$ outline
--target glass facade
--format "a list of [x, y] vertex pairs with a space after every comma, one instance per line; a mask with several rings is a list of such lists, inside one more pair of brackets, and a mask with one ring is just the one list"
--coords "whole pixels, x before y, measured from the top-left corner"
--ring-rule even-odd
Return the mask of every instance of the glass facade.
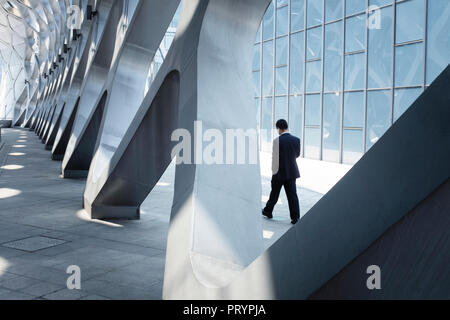
[[274, 0], [269, 6], [261, 23], [254, 46], [253, 70], [255, 105], [257, 109], [258, 124], [261, 129], [261, 149], [270, 151], [275, 121], [281, 118], [288, 120], [291, 132], [302, 139], [302, 157], [351, 164], [357, 162], [381, 137], [450, 62], [450, 0]]

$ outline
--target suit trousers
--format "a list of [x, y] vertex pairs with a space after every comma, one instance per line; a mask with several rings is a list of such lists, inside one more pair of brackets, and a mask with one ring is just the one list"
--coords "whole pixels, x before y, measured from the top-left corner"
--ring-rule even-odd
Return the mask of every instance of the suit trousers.
[[280, 180], [272, 179], [271, 184], [271, 188], [272, 188], [269, 199], [264, 210], [264, 211], [268, 213], [272, 213], [275, 206], [278, 200], [280, 192], [282, 187], [284, 187], [288, 201], [290, 213], [291, 220], [296, 220], [300, 218], [300, 211], [298, 198], [297, 194], [296, 183], [296, 179], [284, 180]]

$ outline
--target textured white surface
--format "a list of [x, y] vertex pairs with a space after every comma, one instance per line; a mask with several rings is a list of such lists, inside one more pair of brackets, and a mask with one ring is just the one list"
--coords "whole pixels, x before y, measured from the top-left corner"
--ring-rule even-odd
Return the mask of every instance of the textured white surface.
[[64, 43], [68, 45], [72, 44], [72, 34], [67, 26], [67, 9], [73, 3], [85, 8], [87, 1], [46, 0], [48, 1], [36, 0], [21, 1], [15, 0], [0, 0], [0, 55], [1, 75], [0, 99], [2, 103], [0, 110], [0, 117], [15, 120], [28, 105], [33, 95], [37, 92], [42, 93], [49, 82], [42, 76], [49, 73], [61, 52]]

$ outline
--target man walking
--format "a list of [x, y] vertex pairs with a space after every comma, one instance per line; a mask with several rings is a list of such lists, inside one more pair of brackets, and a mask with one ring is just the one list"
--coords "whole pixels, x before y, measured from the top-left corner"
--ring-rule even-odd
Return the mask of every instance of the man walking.
[[292, 224], [296, 224], [300, 217], [299, 201], [298, 200], [296, 186], [296, 179], [300, 178], [299, 170], [297, 165], [296, 160], [300, 155], [300, 139], [288, 133], [288, 122], [282, 119], [276, 122], [276, 126], [279, 136], [273, 142], [272, 165], [272, 172], [271, 191], [269, 200], [266, 205], [266, 206], [261, 213], [269, 219], [273, 218], [272, 212], [278, 200], [281, 188], [284, 187], [288, 201], [290, 213], [291, 221]]

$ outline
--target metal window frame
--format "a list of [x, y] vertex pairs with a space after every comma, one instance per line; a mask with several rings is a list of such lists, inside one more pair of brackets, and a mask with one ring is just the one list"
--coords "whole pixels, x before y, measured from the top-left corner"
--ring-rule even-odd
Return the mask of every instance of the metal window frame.
[[[260, 77], [259, 96], [255, 97], [259, 99], [259, 114], [260, 131], [263, 125], [263, 113], [262, 108], [264, 99], [272, 98], [272, 128], [275, 122], [275, 101], [277, 97], [287, 97], [287, 120], [291, 121], [291, 96], [301, 96], [302, 100], [300, 105], [302, 121], [300, 130], [302, 151], [301, 156], [306, 158], [305, 145], [306, 128], [313, 128], [320, 129], [319, 159], [324, 160], [323, 140], [324, 126], [324, 95], [338, 92], [340, 97], [339, 159], [338, 163], [344, 163], [344, 130], [355, 130], [362, 131], [363, 137], [363, 154], [367, 152], [368, 112], [368, 96], [369, 92], [389, 90], [391, 94], [390, 101], [390, 126], [394, 124], [395, 104], [395, 93], [397, 89], [405, 89], [422, 88], [422, 92], [428, 87], [427, 82], [428, 19], [428, 12], [429, 0], [423, 0], [424, 7], [423, 38], [396, 44], [397, 20], [397, 5], [411, 0], [396, 1], [377, 7], [381, 10], [389, 7], [392, 12], [392, 32], [391, 39], [392, 43], [391, 50], [392, 59], [391, 64], [391, 85], [384, 88], [369, 88], [369, 58], [370, 32], [368, 25], [370, 0], [365, 0], [365, 11], [355, 12], [347, 15], [347, 0], [342, 0], [342, 13], [340, 18], [326, 21], [326, 0], [321, 0], [322, 10], [322, 23], [308, 26], [308, 20], [309, 4], [307, 0], [303, 1], [303, 27], [297, 30], [292, 30], [292, 0], [278, 7], [278, 1], [273, 0], [273, 37], [264, 40], [264, 18], [261, 22], [261, 27], [260, 37], [255, 44], [259, 46], [260, 52]], [[325, 91], [325, 32], [325, 26], [342, 20], [341, 29], [342, 33], [341, 64], [341, 84], [339, 91]], [[403, 86], [396, 86], [395, 82], [396, 70], [396, 48], [417, 43], [423, 43], [423, 78], [419, 84]], [[364, 118], [362, 127], [344, 127], [345, 93], [364, 92], [364, 105], [363, 110]], [[365, 49], [350, 52], [346, 52], [345, 44], [347, 37], [346, 29], [348, 18], [364, 15], [366, 20], [365, 41]], [[364, 85], [362, 89], [345, 89], [345, 60], [347, 55], [364, 54]], [[301, 75], [303, 83], [300, 92], [293, 95], [291, 88], [292, 49], [292, 35], [303, 32], [303, 58], [302, 63], [303, 71]], [[263, 43], [273, 40], [272, 74], [273, 90], [271, 95], [263, 95]], [[315, 126], [306, 125], [306, 105], [307, 95], [320, 94], [320, 126]], [[306, 73], [307, 64], [321, 60], [320, 92], [307, 92]], [[317, 27], [322, 27], [321, 52], [320, 57], [307, 60], [308, 31]], [[276, 94], [276, 68], [287, 67], [287, 83], [286, 94]], [[287, 64], [276, 65], [277, 49], [277, 40], [287, 36]], [[287, 27], [288, 33], [278, 36], [277, 31], [278, 10], [287, 7], [288, 12]]]

